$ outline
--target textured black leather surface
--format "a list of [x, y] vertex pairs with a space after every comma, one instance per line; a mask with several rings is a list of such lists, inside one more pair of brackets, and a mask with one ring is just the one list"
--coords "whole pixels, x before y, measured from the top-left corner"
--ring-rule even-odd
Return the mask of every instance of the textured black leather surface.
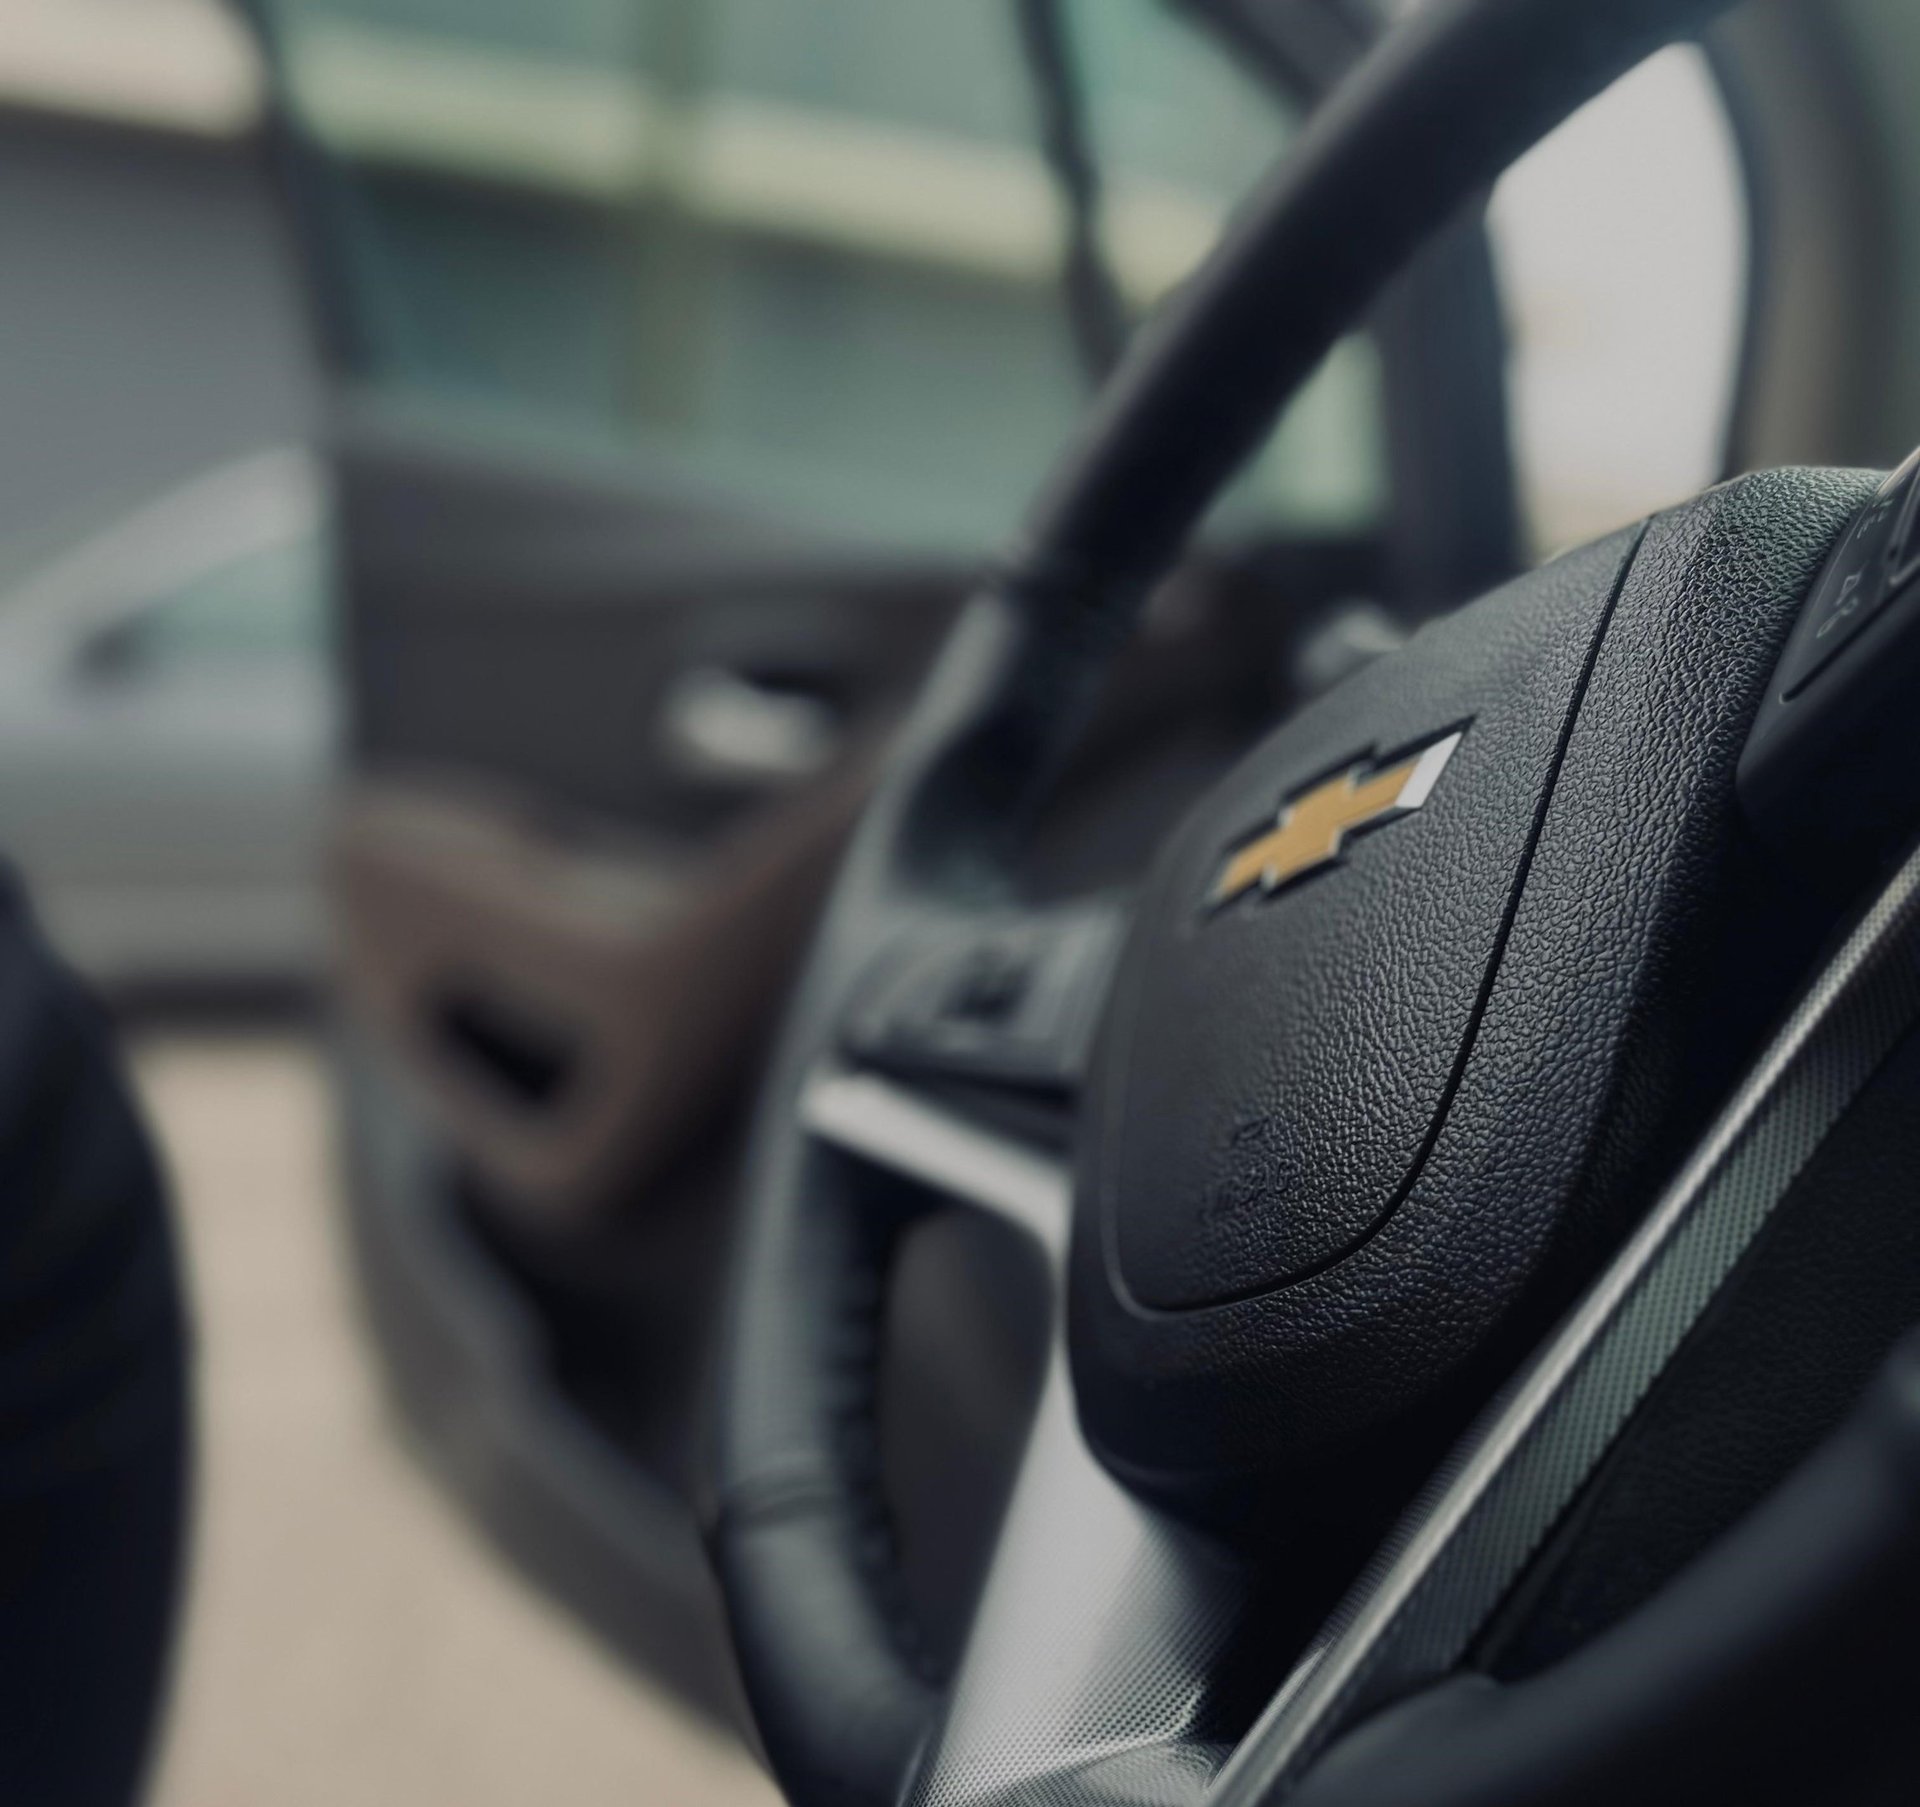
[[[1184, 1309], [1256, 1294], [1325, 1266], [1362, 1241], [1394, 1207], [1420, 1165], [1458, 1073], [1511, 913], [1579, 689], [1637, 536], [1629, 532], [1586, 549], [1426, 630], [1404, 656], [1381, 661], [1282, 727], [1192, 813], [1159, 863], [1141, 907], [1104, 1038], [1084, 1180], [1101, 1213], [1109, 1281], [1146, 1310]], [[1353, 839], [1341, 864], [1310, 874], [1272, 898], [1253, 891], [1216, 910], [1209, 891], [1228, 851], [1274, 821], [1279, 803], [1329, 773], [1456, 729], [1465, 731], [1425, 809]]]
[[[1221, 1306], [1151, 1312], [1129, 1297], [1113, 1270], [1106, 1208], [1113, 1148], [1130, 1146], [1097, 1104], [1074, 1257], [1073, 1348], [1083, 1421], [1122, 1469], [1147, 1479], [1299, 1467], [1397, 1427], [1510, 1362], [1645, 1201], [1719, 1098], [1803, 968], [1821, 919], [1745, 845], [1732, 788], [1738, 752], [1783, 638], [1830, 542], [1871, 487], [1863, 477], [1788, 471], [1731, 484], [1655, 522], [1632, 563], [1581, 702], [1504, 949], [1442, 1123], [1401, 1204], [1353, 1250], [1309, 1278]], [[1346, 1067], [1320, 1095], [1352, 1097], [1351, 1114], [1403, 1084], [1404, 1047], [1357, 1035], [1314, 1046]], [[1447, 825], [1444, 786], [1424, 816], [1383, 831], [1363, 854]], [[1356, 709], [1349, 734], [1359, 742], [1407, 732]], [[1398, 907], [1446, 921], [1445, 900], [1409, 896]], [[1359, 856], [1315, 898], [1312, 884], [1296, 895], [1304, 910], [1362, 868]], [[1536, 579], [1541, 606], [1563, 606], [1552, 571]], [[1475, 606], [1462, 620], [1519, 606], [1510, 594]], [[1338, 1122], [1296, 1131], [1323, 1141], [1352, 1133]], [[1429, 654], [1424, 638], [1399, 657], [1416, 668]], [[1357, 933], [1392, 934], [1379, 917], [1354, 923]], [[1413, 685], [1392, 691], [1397, 710], [1412, 707]], [[1443, 689], [1433, 711], [1443, 717], [1455, 693]], [[1204, 1193], [1204, 1167], [1186, 1182]]]
[[745, 1279], [735, 1357], [753, 1363], [756, 1391], [721, 1425], [718, 1502], [710, 1542], [730, 1610], [735, 1646], [762, 1740], [784, 1784], [809, 1803], [869, 1803], [890, 1798], [930, 1721], [934, 1694], [907, 1611], [880, 1489], [876, 1414], [881, 1303], [899, 1216], [864, 1212], [832, 1158], [782, 1146], [764, 1156], [780, 1173], [767, 1182], [789, 1207], [763, 1218]]

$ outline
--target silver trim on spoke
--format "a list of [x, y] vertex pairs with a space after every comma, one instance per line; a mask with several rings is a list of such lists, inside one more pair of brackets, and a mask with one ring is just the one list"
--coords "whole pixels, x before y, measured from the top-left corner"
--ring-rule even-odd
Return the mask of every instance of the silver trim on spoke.
[[812, 1077], [803, 1090], [800, 1115], [804, 1128], [821, 1141], [1008, 1220], [1040, 1241], [1057, 1257], [1064, 1255], [1070, 1222], [1071, 1176], [1065, 1165], [1009, 1137], [1001, 1136], [896, 1084], [871, 1074], [829, 1069]]

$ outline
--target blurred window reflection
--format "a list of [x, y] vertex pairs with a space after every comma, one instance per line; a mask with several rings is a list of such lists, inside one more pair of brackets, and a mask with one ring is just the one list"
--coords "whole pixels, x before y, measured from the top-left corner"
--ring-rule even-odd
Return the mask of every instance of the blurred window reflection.
[[[385, 388], [504, 409], [666, 451], [698, 477], [832, 527], [970, 549], [1005, 532], [1086, 398], [1060, 297], [1061, 205], [1035, 146], [1035, 103], [1011, 5], [915, 0], [548, 0], [273, 0], [293, 103], [330, 164], [361, 373]], [[1190, 270], [1289, 129], [1283, 110], [1151, 0], [1080, 0], [1072, 13], [1104, 184], [1101, 233], [1122, 293], [1142, 312]], [[1378, 517], [1384, 478], [1376, 375], [1364, 346], [1337, 354], [1242, 491], [1240, 503], [1309, 532], [1363, 529]]]
[[[246, 0], [280, 27], [296, 109], [333, 155], [320, 209], [346, 227], [322, 274], [345, 280], [362, 368], [383, 390], [464, 402], [660, 452], [734, 496], [853, 530], [967, 548], [1003, 531], [1084, 400], [1055, 280], [1062, 241], [1056, 192], [1033, 149], [1035, 108], [1010, 0], [550, 0]], [[1514, 443], [1535, 549], [1548, 550], [1670, 501], [1719, 476], [1748, 295], [1747, 181], [1718, 90], [1698, 50], [1670, 51], [1596, 103], [1500, 183], [1491, 214], [1511, 335]], [[1143, 307], [1187, 269], [1290, 126], [1161, 0], [1068, 0], [1108, 181], [1103, 236], [1127, 295]], [[227, 0], [0, 0], [0, 100], [26, 109], [217, 138], [243, 135], [260, 115], [261, 70]], [[1344, 532], [1378, 525], [1385, 490], [1378, 376], [1366, 341], [1348, 342], [1235, 500], [1298, 532]], [[1905, 0], [1861, 0], [1848, 15], [1889, 52], [1861, 73], [1895, 87], [1911, 25]], [[1891, 456], [1892, 447], [1814, 448], [1793, 456]], [[1420, 0], [1373, 0], [1389, 14]]]

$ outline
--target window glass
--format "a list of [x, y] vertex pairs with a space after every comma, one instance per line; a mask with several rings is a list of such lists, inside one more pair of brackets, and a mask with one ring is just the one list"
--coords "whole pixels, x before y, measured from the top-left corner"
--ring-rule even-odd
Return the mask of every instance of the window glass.
[[[971, 547], [1003, 535], [1085, 405], [1086, 388], [1060, 300], [1061, 217], [1055, 188], [1035, 148], [1035, 103], [1010, 0], [566, 0], [276, 0], [288, 96], [331, 160], [349, 297], [369, 376], [384, 387], [539, 415], [594, 435], [663, 449], [717, 486], [835, 526]], [[1106, 182], [1103, 233], [1127, 299], [1143, 313], [1190, 270], [1289, 130], [1284, 110], [1154, 0], [1079, 0], [1071, 14]], [[1339, 354], [1244, 490], [1245, 503], [1304, 530], [1345, 530], [1374, 520], [1381, 491], [1377, 382], [1363, 350]]]
[[1659, 54], [1601, 96], [1517, 164], [1496, 189], [1490, 217], [1507, 303], [1514, 431], [1523, 491], [1537, 549], [1551, 551], [1683, 499], [1722, 477], [1725, 436], [1737, 386], [1748, 291], [1748, 206], [1737, 144], [1703, 52], [1682, 46]]

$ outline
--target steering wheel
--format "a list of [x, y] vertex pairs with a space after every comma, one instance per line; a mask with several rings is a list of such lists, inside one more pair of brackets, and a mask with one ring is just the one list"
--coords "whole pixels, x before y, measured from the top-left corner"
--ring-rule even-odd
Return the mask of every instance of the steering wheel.
[[[1902, 1192], [1907, 1036], [1920, 1016], [1920, 868], [1889, 857], [1920, 807], [1903, 717], [1918, 680], [1916, 476], [1800, 471], [1751, 476], [1571, 554], [1434, 625], [1282, 724], [1186, 815], [1136, 896], [1039, 907], [1021, 898], [1015, 852], [1089, 709], [1103, 666], [1208, 505], [1330, 346], [1425, 238], [1579, 104], [1726, 0], [1437, 0], [1401, 23], [1321, 111], [1215, 257], [1124, 363], [1001, 574], [959, 620], [849, 851], [759, 1111], [722, 1372], [713, 1542], [749, 1696], [776, 1777], [799, 1804], [1302, 1802], [1315, 1807], [1772, 1798], [1880, 1699], [1865, 1653], [1920, 1600], [1920, 1356], [1889, 1352], [1920, 1309]], [[876, 1356], [888, 1264], [905, 1226], [930, 1209], [978, 1209], [1013, 1229], [1052, 1282], [1047, 1371], [964, 1650], [948, 1675], [927, 1659], [892, 1554], [875, 1443]], [[1010, 1098], [1072, 1119], [1071, 1149], [1027, 1131]]]

